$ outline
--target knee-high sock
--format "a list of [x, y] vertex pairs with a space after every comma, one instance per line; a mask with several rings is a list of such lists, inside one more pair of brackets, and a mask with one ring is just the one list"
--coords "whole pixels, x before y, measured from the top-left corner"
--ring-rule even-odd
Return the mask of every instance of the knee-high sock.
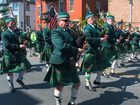
[[7, 79], [10, 87], [13, 87], [13, 75], [9, 75], [11, 76], [7, 75]]
[[117, 60], [114, 60], [111, 66], [113, 70], [114, 68], [115, 70], [115, 65], [117, 64]]
[[78, 91], [80, 89], [77, 89], [73, 87], [71, 89], [71, 96], [70, 100], [71, 104], [74, 104], [77, 97]]
[[61, 105], [61, 95], [63, 93], [56, 88], [54, 90], [54, 94], [56, 102], [56, 105]]
[[91, 74], [86, 72], [85, 75], [86, 86], [89, 86], [90, 84], [90, 78]]
[[23, 79], [23, 76], [25, 72], [23, 71], [22, 71], [18, 74], [18, 78], [16, 79], [21, 80]]
[[96, 76], [95, 82], [96, 80], [96, 82], [100, 82], [101, 80], [102, 71], [99, 71]]

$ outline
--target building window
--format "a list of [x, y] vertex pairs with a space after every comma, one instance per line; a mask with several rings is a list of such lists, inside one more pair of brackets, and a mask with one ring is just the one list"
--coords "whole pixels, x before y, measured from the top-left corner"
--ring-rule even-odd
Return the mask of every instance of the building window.
[[7, 0], [0, 0], [0, 4], [6, 4], [7, 2]]
[[41, 6], [38, 6], [38, 16], [41, 17]]
[[96, 13], [99, 13], [100, 11], [100, 5], [101, 5], [99, 1], [96, 1]]
[[30, 16], [26, 16], [26, 25], [29, 26], [30, 24]]
[[63, 0], [59, 0], [59, 12], [63, 12], [64, 10], [64, 5]]
[[21, 27], [23, 27], [23, 22], [21, 22]]
[[17, 2], [13, 2], [12, 6], [12, 10], [15, 11], [19, 10], [18, 9], [18, 5]]
[[26, 3], [26, 11], [30, 11], [30, 4]]
[[69, 10], [72, 11], [74, 10], [74, 0], [70, 0], [69, 5]]

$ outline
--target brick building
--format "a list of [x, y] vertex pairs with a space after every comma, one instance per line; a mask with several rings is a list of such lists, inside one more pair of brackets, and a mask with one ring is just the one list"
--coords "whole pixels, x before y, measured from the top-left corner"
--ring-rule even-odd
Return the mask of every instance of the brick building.
[[132, 23], [132, 24], [135, 28], [136, 26], [140, 27], [140, 20], [139, 15], [140, 17], [140, 10], [139, 12], [140, 8], [140, 0], [110, 0], [108, 7], [109, 12], [113, 15], [115, 16], [116, 20], [116, 21], [120, 21], [122, 18], [125, 22], [129, 22]]
[[36, 14], [36, 22], [35, 20], [36, 26], [36, 30], [38, 25], [38, 24], [42, 23], [43, 27], [45, 26], [44, 22], [40, 20], [40, 17], [43, 15], [41, 14], [47, 12], [47, 11], [49, 8], [49, 3], [52, 2], [53, 2], [53, 5], [57, 12], [64, 11], [68, 12], [70, 14], [71, 20], [79, 21], [80, 20], [84, 19], [86, 12], [86, 5], [88, 4], [92, 12], [93, 11], [95, 14], [101, 11], [102, 10], [107, 11], [108, 7], [107, 8], [108, 2], [108, 0], [36, 0], [36, 7], [35, 12], [36, 10], [35, 14], [36, 12], [35, 16]]

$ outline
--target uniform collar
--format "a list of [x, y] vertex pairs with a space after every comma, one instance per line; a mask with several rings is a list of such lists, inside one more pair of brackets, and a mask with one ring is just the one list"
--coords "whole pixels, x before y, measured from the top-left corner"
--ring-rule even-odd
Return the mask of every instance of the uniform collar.
[[92, 27], [95, 28], [93, 24], [88, 24]]
[[13, 32], [13, 30], [11, 30], [8, 26], [8, 30], [11, 32]]

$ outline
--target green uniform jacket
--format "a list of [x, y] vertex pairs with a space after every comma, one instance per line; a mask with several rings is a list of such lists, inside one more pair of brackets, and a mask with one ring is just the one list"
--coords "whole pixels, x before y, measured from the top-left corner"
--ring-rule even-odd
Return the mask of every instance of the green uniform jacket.
[[120, 40], [120, 42], [116, 42], [116, 44], [115, 44], [118, 55], [118, 57], [123, 56], [124, 56], [124, 55], [126, 51], [124, 44], [125, 44], [125, 34], [123, 30], [119, 29], [117, 30], [116, 30], [115, 34], [116, 38]]
[[2, 37], [3, 45], [4, 54], [1, 67], [1, 73], [13, 72], [17, 72], [27, 69], [29, 69], [31, 66], [27, 59], [26, 60], [26, 56], [22, 49], [21, 49], [19, 45], [20, 45], [19, 42], [18, 35], [17, 35], [13, 32], [12, 32], [8, 29], [2, 33]]
[[53, 64], [61, 64], [66, 61], [71, 57], [74, 57], [72, 58], [76, 59], [78, 50], [76, 49], [78, 48], [74, 47], [75, 43], [75, 41], [72, 35], [69, 35], [68, 31], [63, 31], [65, 30], [60, 27], [59, 26], [56, 30], [52, 31], [52, 41], [54, 48], [53, 52], [50, 59], [50, 63]]
[[[109, 43], [102, 46], [108, 47], [113, 45], [115, 45], [116, 41], [115, 30], [113, 26], [108, 24], [109, 23], [105, 23], [103, 26], [103, 28], [101, 34], [102, 36], [107, 35], [109, 36], [108, 40], [107, 40], [108, 42]], [[103, 44], [104, 44], [104, 43], [103, 42]], [[110, 46], [108, 46], [108, 45], [109, 45]]]
[[137, 50], [138, 52], [139, 47], [139, 43], [140, 37], [139, 33], [135, 32], [133, 32], [131, 36], [132, 36], [132, 39], [130, 43], [131, 43], [132, 52], [135, 53]]
[[45, 44], [43, 36], [43, 31], [41, 30], [42, 31], [37, 31], [36, 34], [36, 41], [35, 45], [37, 45], [35, 47], [37, 52], [39, 53], [43, 51], [44, 45]]
[[49, 82], [50, 84], [54, 86], [58, 86], [60, 85], [62, 86], [67, 85], [71, 83], [80, 83], [80, 79], [79, 79], [75, 65], [75, 61], [77, 57], [78, 50], [76, 46], [75, 41], [72, 35], [68, 32], [71, 32], [67, 29], [64, 30], [63, 28], [59, 27], [52, 31], [51, 36], [52, 41], [53, 45], [53, 50], [52, 54], [50, 58], [50, 62], [52, 65], [47, 74], [44, 80]]
[[109, 37], [107, 41], [102, 41], [101, 45], [102, 47], [102, 52], [103, 52], [106, 59], [112, 61], [113, 61], [113, 60], [118, 58], [118, 55], [117, 55], [115, 46], [116, 42], [115, 30], [113, 25], [109, 25], [108, 23], [104, 23], [103, 28], [101, 32], [101, 36], [105, 37], [104, 36], [104, 35], [108, 35]]
[[108, 65], [107, 62], [104, 62], [103, 56], [100, 51], [101, 46], [100, 43], [101, 45], [100, 37], [100, 33], [98, 29], [97, 29], [93, 26], [89, 24], [87, 24], [84, 29], [84, 33], [88, 46], [86, 50], [86, 51], [82, 65], [81, 69], [82, 69], [83, 72], [88, 72], [97, 71], [104, 70], [107, 65]]
[[53, 47], [52, 48], [51, 35], [51, 31], [47, 28], [49, 27], [45, 27], [43, 30], [43, 36], [45, 41], [45, 45], [43, 50], [40, 55], [40, 59], [43, 61], [49, 62], [50, 57], [52, 53]]

